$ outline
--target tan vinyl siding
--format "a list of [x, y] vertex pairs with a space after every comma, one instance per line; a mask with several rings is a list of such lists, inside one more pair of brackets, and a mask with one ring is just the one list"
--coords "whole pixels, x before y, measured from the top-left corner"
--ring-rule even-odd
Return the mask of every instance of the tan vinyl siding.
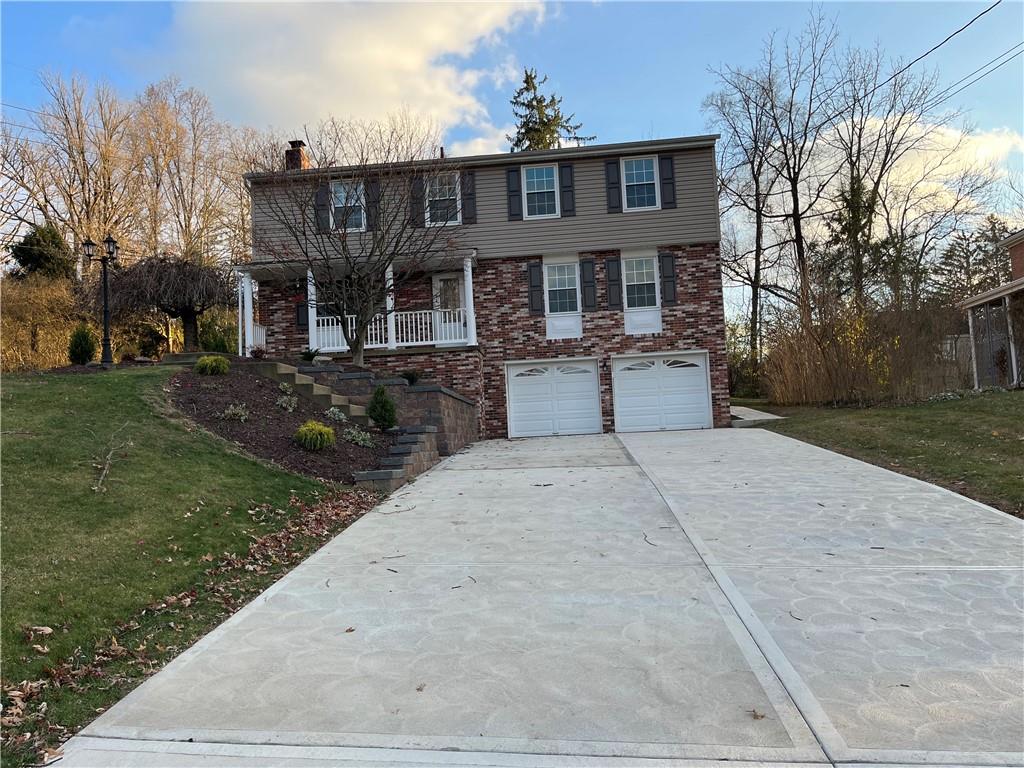
[[719, 223], [714, 158], [711, 147], [674, 153], [677, 208], [607, 214], [604, 159], [589, 159], [574, 162], [576, 216], [554, 219], [508, 221], [505, 168], [480, 168], [476, 172], [478, 224], [464, 227], [461, 239], [468, 246], [478, 248], [480, 259], [634, 247], [715, 242], [719, 240]]
[[[488, 259], [582, 251], [717, 242], [720, 238], [714, 148], [710, 146], [673, 151], [677, 208], [609, 214], [607, 210], [604, 167], [606, 157], [566, 160], [574, 165], [576, 216], [553, 219], [507, 221], [506, 168], [516, 164], [518, 157], [509, 154], [509, 166], [467, 166], [467, 170], [475, 170], [478, 223], [450, 228], [460, 248], [477, 248], [479, 259]], [[289, 250], [295, 246], [258, 204], [253, 206], [254, 261], [273, 260], [259, 245], [276, 241]], [[257, 184], [253, 187], [254, 199], [272, 192], [273, 185]], [[279, 238], [268, 237], [277, 228]], [[626, 156], [649, 156], [642, 153], [632, 153]]]

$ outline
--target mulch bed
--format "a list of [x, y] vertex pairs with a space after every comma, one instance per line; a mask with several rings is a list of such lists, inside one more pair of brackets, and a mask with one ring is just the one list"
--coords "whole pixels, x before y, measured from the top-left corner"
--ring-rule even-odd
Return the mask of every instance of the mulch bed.
[[[245, 365], [233, 365], [228, 374], [220, 376], [199, 376], [189, 370], [178, 373], [170, 381], [171, 398], [175, 406], [191, 419], [218, 435], [236, 443], [255, 456], [272, 461], [293, 472], [326, 480], [351, 483], [354, 472], [376, 469], [393, 441], [391, 437], [373, 428], [366, 429], [375, 437], [375, 446], [370, 448], [355, 445], [341, 440], [341, 434], [348, 425], [331, 422], [324, 414], [324, 408], [298, 394], [298, 406], [291, 414], [275, 403], [283, 394], [277, 381], [258, 375]], [[299, 426], [310, 418], [334, 426], [337, 439], [336, 445], [317, 452], [306, 451], [294, 442], [293, 437]], [[248, 410], [248, 419], [243, 422], [221, 418], [221, 414], [232, 404], [244, 404]]]

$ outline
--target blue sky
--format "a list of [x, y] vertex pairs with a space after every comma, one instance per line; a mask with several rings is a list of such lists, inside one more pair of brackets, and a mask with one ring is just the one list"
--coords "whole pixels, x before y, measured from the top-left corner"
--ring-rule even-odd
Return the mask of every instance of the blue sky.
[[[497, 149], [511, 117], [507, 103], [519, 68], [529, 64], [550, 75], [549, 86], [564, 97], [566, 105], [601, 142], [706, 132], [700, 102], [715, 86], [711, 66], [752, 64], [770, 30], [798, 30], [812, 6], [805, 3], [566, 3], [558, 5], [282, 5], [267, 3], [44, 3], [4, 1], [0, 7], [2, 26], [2, 101], [37, 108], [43, 96], [35, 72], [43, 69], [107, 80], [127, 96], [164, 75], [175, 74], [209, 94], [220, 117], [231, 122], [293, 130], [328, 113], [375, 117], [404, 104], [431, 112], [447, 129], [447, 139], [457, 150]], [[845, 42], [860, 46], [881, 45], [891, 57], [915, 58], [964, 23], [988, 3], [827, 3], [822, 10], [836, 17]], [[937, 68], [942, 82], [954, 82], [1024, 38], [1024, 3], [1008, 0], [919, 65]], [[957, 99], [980, 132], [1024, 133], [1024, 56], [963, 92]], [[5, 120], [25, 121], [25, 114], [4, 107]], [[1005, 160], [1019, 166], [1020, 146]]]

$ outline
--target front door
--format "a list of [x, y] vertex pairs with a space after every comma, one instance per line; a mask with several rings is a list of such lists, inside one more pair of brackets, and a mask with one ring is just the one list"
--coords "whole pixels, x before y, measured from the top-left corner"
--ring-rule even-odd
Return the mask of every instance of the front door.
[[466, 336], [463, 281], [460, 273], [434, 275], [433, 282], [434, 323], [435, 342], [439, 344], [466, 342]]

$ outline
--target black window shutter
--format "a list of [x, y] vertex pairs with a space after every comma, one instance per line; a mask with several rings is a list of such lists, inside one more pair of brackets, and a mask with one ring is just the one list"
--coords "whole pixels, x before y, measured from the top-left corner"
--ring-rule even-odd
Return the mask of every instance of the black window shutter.
[[580, 259], [580, 277], [582, 304], [582, 311], [592, 311], [597, 309], [597, 296], [595, 270], [595, 262], [593, 258]]
[[515, 166], [507, 169], [506, 173], [507, 183], [507, 194], [508, 216], [508, 221], [518, 221], [523, 219], [521, 185], [521, 175], [519, 166]]
[[659, 253], [659, 260], [660, 277], [661, 289], [661, 302], [663, 306], [673, 305], [677, 304], [676, 272], [675, 267], [675, 254], [671, 253]]
[[673, 156], [665, 155], [659, 157], [660, 188], [662, 209], [672, 209], [676, 208], [676, 200]]
[[331, 200], [330, 184], [324, 183], [316, 189], [314, 202], [316, 227], [317, 231], [323, 233], [330, 232], [331, 228], [331, 212], [330, 208]]
[[572, 164], [561, 164], [559, 168], [560, 192], [560, 215], [564, 217], [576, 216], [574, 186], [574, 173]]
[[461, 219], [463, 224], [473, 224], [477, 223], [477, 212], [475, 182], [475, 171], [463, 171], [461, 174], [460, 184], [461, 198]]
[[417, 174], [413, 176], [411, 184], [409, 209], [410, 225], [418, 227], [424, 226], [425, 204], [425, 193], [424, 180], [422, 174]]
[[605, 166], [607, 201], [607, 209], [608, 213], [622, 213], [622, 198], [620, 176], [620, 168], [618, 159], [606, 161]]
[[380, 204], [380, 181], [377, 179], [367, 179], [364, 185], [366, 228], [369, 232], [377, 229], [379, 216]]
[[300, 281], [296, 286], [297, 291], [302, 294], [302, 300], [296, 303], [296, 325], [300, 328], [308, 328], [308, 281]]
[[543, 268], [541, 262], [532, 262], [528, 266], [529, 311], [531, 315], [544, 315], [545, 311], [543, 273]]
[[606, 277], [607, 283], [608, 309], [621, 309], [623, 305], [622, 296], [621, 261], [619, 257], [608, 257], [605, 261]]

